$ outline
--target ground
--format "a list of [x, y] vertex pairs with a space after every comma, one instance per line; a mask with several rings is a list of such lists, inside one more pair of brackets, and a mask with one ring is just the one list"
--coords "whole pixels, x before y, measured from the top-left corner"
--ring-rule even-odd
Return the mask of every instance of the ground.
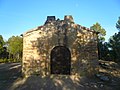
[[23, 78], [21, 75], [21, 64], [19, 63], [12, 63], [0, 64], [0, 90], [120, 90], [120, 66], [118, 65], [119, 64], [114, 62], [102, 61], [103, 60], [99, 61], [100, 69], [99, 68], [99, 73], [93, 76], [89, 77], [81, 76], [83, 77], [75, 76], [60, 76], [52, 75], [47, 77], [33, 76], [27, 78]]
[[21, 67], [20, 63], [5, 63], [7, 64], [1, 63], [0, 66], [0, 90], [9, 90], [9, 89], [15, 81], [16, 80], [21, 77]]

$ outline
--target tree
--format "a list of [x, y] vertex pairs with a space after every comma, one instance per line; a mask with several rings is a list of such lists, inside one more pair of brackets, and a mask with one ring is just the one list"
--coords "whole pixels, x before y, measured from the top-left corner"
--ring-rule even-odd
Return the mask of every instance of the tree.
[[94, 25], [89, 28], [97, 32], [99, 32], [98, 37], [101, 42], [101, 40], [104, 41], [105, 40], [104, 35], [105, 37], [106, 33], [105, 29], [101, 27], [101, 25], [97, 22], [96, 24], [92, 24]]
[[109, 51], [107, 55], [109, 55], [109, 56], [113, 61], [120, 62], [120, 17], [119, 18], [119, 19], [116, 24], [116, 27], [119, 31], [119, 32], [114, 34], [114, 35], [110, 37], [108, 44], [107, 42], [108, 49]]
[[5, 43], [3, 39], [2, 35], [0, 35], [0, 57], [2, 57], [2, 53], [4, 52], [4, 48], [3, 47]]
[[94, 25], [89, 28], [97, 32], [99, 32], [98, 35], [98, 53], [99, 59], [102, 59], [101, 53], [102, 55], [102, 50], [103, 44], [102, 46], [103, 42], [104, 41], [105, 41], [104, 35], [105, 37], [106, 33], [105, 29], [101, 27], [101, 25], [97, 22], [96, 24], [92, 24]]
[[8, 51], [10, 55], [12, 54], [14, 59], [17, 59], [18, 60], [22, 58], [22, 51], [23, 45], [23, 41], [22, 37], [18, 36], [13, 36], [9, 38], [8, 41]]
[[119, 32], [117, 33], [116, 33], [110, 38], [108, 43], [111, 54], [111, 57], [113, 57], [114, 61], [119, 62], [120, 62], [120, 32]]
[[103, 60], [107, 60], [107, 61], [112, 59], [111, 56], [108, 44], [108, 42], [103, 42], [105, 43], [102, 43], [100, 47], [101, 47], [101, 59]]
[[120, 16], [119, 19], [116, 24], [116, 27], [119, 31], [120, 33]]

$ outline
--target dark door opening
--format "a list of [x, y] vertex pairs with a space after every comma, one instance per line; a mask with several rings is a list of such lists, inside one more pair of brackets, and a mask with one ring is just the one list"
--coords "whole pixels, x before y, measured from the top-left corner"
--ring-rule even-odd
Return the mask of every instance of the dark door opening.
[[51, 72], [51, 74], [64, 74], [62, 75], [66, 74], [64, 75], [70, 75], [71, 63], [71, 55], [70, 51], [67, 47], [63, 46], [57, 46], [53, 48], [51, 52], [51, 60], [50, 64], [51, 68], [50, 66]]

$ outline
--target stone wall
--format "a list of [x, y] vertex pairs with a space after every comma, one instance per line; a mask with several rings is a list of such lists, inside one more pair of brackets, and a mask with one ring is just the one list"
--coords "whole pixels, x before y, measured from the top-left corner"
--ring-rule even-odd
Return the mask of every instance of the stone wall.
[[[65, 16], [64, 20], [58, 20], [60, 19], [48, 21], [42, 26], [40, 26], [27, 32], [23, 34], [23, 64], [22, 71], [25, 76], [27, 76], [35, 74], [43, 76], [51, 75], [50, 72], [50, 58], [51, 50], [56, 46], [65, 46], [70, 50], [71, 54], [71, 75], [90, 75], [94, 74], [97, 70], [98, 59], [97, 42], [97, 33], [92, 30], [90, 30], [90, 29], [74, 23], [72, 16]], [[48, 18], [47, 20], [49, 20]]]

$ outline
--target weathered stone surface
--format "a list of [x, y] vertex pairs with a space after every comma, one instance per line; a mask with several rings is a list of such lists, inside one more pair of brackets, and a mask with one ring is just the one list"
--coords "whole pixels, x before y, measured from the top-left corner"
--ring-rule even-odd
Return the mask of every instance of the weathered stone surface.
[[37, 27], [38, 28], [29, 31], [23, 34], [23, 65], [22, 70], [24, 74], [24, 75], [28, 76], [36, 73], [45, 76], [50, 75], [50, 67], [51, 51], [54, 47], [59, 46], [63, 46], [67, 47], [70, 51], [71, 55], [71, 75], [90, 75], [94, 74], [97, 71], [98, 67], [97, 69], [98, 61], [97, 63], [98, 58], [97, 49], [97, 34], [93, 31], [87, 28], [74, 23], [72, 16], [65, 16], [64, 20], [51, 20], [51, 22], [47, 22], [45, 25]]

